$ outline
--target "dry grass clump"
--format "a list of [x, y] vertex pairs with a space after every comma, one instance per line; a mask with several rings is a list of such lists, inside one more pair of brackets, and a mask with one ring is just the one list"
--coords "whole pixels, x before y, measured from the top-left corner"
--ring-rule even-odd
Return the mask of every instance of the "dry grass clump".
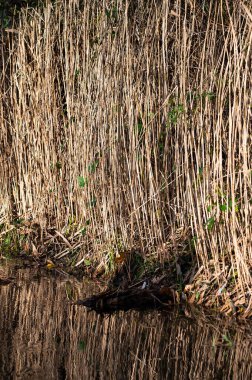
[[[215, 276], [218, 287], [223, 285], [217, 278], [227, 279], [232, 274], [239, 293], [250, 290], [252, 257], [251, 230], [252, 191], [251, 142], [251, 54], [252, 6], [249, 1], [141, 0], [136, 2], [119, 0], [89, 1], [72, 0], [49, 3], [41, 10], [25, 9], [13, 31], [2, 31], [0, 120], [1, 172], [1, 203], [6, 206], [5, 215], [31, 217], [44, 229], [52, 227], [70, 241], [77, 238], [92, 254], [97, 254], [104, 245], [113, 242], [130, 249], [137, 246], [145, 253], [155, 250], [161, 253], [159, 259], [175, 258], [180, 234], [185, 237], [184, 247], [190, 241], [195, 250], [198, 266], [202, 265], [205, 279]], [[84, 249], [78, 253], [80, 259], [88, 253]]]

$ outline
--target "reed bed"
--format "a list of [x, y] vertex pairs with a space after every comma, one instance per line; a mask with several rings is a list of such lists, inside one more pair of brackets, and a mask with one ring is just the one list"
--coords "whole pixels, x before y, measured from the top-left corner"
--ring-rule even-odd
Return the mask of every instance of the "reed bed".
[[[142, 0], [137, 1], [121, 0], [71, 0], [48, 2], [44, 8], [26, 9], [21, 12], [18, 23], [1, 34], [1, 60], [0, 143], [1, 148], [0, 171], [2, 217], [11, 221], [22, 218], [31, 230], [35, 223], [41, 234], [35, 246], [35, 252], [55, 242], [57, 258], [69, 254], [76, 255], [76, 264], [84, 264], [85, 258], [104, 258], [111, 249], [138, 250], [159, 260], [173, 262], [187, 250], [192, 251], [201, 282], [208, 281], [207, 292], [213, 282], [219, 286], [219, 297], [227, 289], [245, 298], [250, 310], [251, 268], [252, 261], [251, 226], [252, 194], [251, 87], [252, 7], [250, 1]], [[44, 233], [50, 229], [58, 232], [57, 236]]]

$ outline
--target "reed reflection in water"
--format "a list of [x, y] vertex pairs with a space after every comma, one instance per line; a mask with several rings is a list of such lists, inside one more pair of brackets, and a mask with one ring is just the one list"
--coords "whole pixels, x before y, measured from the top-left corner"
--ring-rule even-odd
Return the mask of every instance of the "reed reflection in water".
[[137, 311], [119, 312], [109, 316], [98, 315], [93, 312], [87, 312], [85, 308], [72, 305], [69, 301], [70, 296], [82, 298], [96, 290], [96, 284], [86, 284], [70, 278], [27, 269], [17, 271], [14, 275], [18, 278], [14, 283], [0, 287], [0, 379], [74, 379], [115, 379], [119, 380], [130, 379], [252, 379], [251, 349], [252, 343], [251, 324], [235, 324], [231, 321], [214, 318], [190, 309], [175, 309], [171, 311], [153, 311], [141, 312]]

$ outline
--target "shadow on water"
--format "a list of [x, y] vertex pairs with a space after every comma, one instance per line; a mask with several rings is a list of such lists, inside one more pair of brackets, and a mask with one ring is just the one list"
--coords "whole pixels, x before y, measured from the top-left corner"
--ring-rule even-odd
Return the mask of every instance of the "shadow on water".
[[251, 324], [237, 324], [230, 321], [216, 318], [188, 309], [174, 309], [170, 311], [155, 311], [140, 312], [136, 311], [120, 312], [107, 316], [96, 315], [95, 312], [88, 312], [85, 308], [70, 304], [69, 298], [85, 297], [94, 291], [94, 284], [86, 284], [65, 276], [57, 276], [39, 271], [25, 269], [15, 272], [16, 279], [13, 283], [0, 287], [0, 379], [74, 379], [119, 379], [247, 379], [252, 378], [252, 363], [251, 359], [252, 339]]

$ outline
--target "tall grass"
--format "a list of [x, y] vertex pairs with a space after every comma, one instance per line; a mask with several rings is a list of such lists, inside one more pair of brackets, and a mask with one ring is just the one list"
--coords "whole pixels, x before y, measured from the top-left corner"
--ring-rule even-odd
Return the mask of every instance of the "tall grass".
[[194, 246], [198, 265], [209, 279], [213, 272], [217, 279], [233, 277], [240, 290], [248, 290], [251, 285], [252, 244], [251, 211], [252, 207], [251, 126], [251, 88], [252, 7], [250, 1], [142, 0], [137, 1], [121, 0], [102, 1], [72, 0], [49, 3], [41, 10], [26, 9], [22, 13], [18, 24], [10, 31], [2, 31], [0, 130], [1, 156], [1, 201], [5, 208], [2, 214], [32, 216], [44, 228], [50, 226], [64, 232], [72, 225], [78, 225], [89, 250], [95, 253], [102, 252], [102, 246], [112, 242], [128, 248], [138, 247], [145, 253], [152, 252], [161, 260], [174, 259], [180, 248], [180, 242], [185, 240]]

